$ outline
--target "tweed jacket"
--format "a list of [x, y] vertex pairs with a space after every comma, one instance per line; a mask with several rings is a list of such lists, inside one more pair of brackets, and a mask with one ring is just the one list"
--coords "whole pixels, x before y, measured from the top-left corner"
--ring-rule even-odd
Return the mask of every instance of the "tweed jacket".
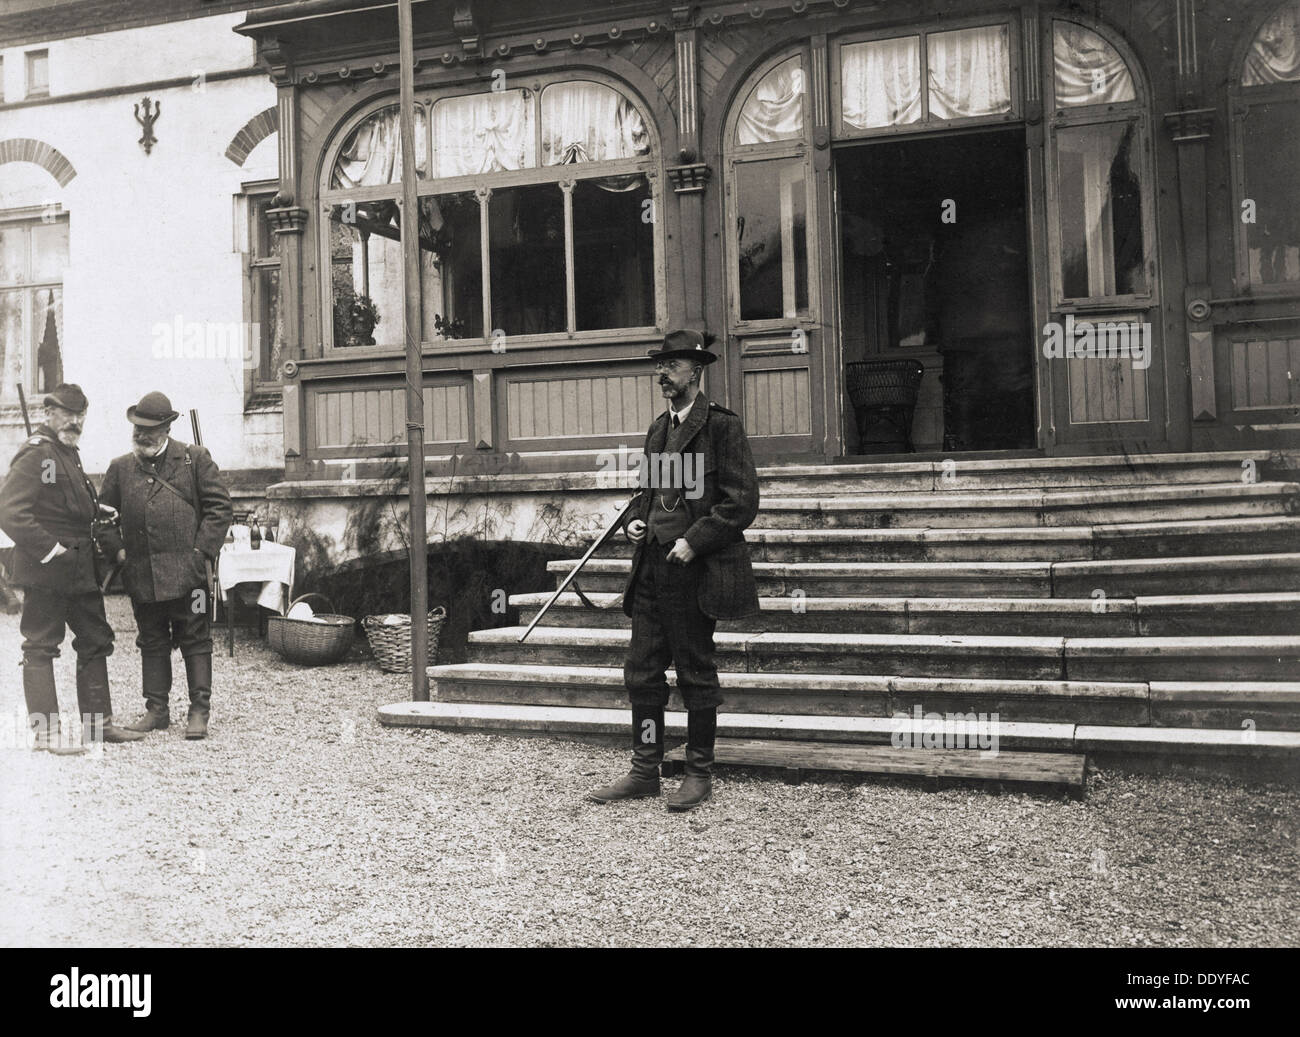
[[[156, 472], [185, 497], [184, 501], [160, 482], [146, 464], [131, 453], [113, 459], [105, 475], [99, 498], [120, 511], [127, 559], [121, 576], [128, 594], [137, 603], [180, 599], [207, 581], [204, 559], [215, 562], [233, 517], [232, 501], [220, 478], [219, 469], [204, 446], [188, 446], [194, 475], [185, 464], [186, 445], [169, 438]], [[198, 501], [193, 501], [197, 481]]]
[[[683, 497], [691, 522], [683, 537], [705, 564], [698, 596], [701, 611], [716, 619], [742, 618], [760, 611], [757, 590], [748, 548], [743, 533], [756, 517], [759, 504], [758, 477], [742, 422], [734, 412], [708, 400], [701, 391], [675, 438], [683, 455], [699, 454], [702, 458], [703, 494], [695, 499]], [[669, 439], [669, 416], [665, 409], [650, 426], [646, 437], [642, 472], [649, 471], [651, 460], [664, 454]], [[632, 590], [644, 552], [645, 541], [636, 548], [623, 599], [623, 610], [630, 617], [634, 598]], [[624, 523], [637, 519], [647, 522], [655, 494], [652, 488], [643, 490]]]
[[[53, 590], [68, 596], [98, 592], [92, 534], [96, 505], [94, 491], [82, 468], [78, 449], [61, 444], [50, 427], [43, 425], [18, 450], [0, 492], [0, 526], [15, 544], [12, 561], [13, 582], [21, 587]], [[56, 544], [61, 544], [67, 551], [42, 563]], [[117, 543], [105, 547], [115, 551]]]

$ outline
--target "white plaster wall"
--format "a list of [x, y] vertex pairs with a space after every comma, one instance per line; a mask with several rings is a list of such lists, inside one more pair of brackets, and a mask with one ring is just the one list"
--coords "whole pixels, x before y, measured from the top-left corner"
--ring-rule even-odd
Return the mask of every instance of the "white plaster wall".
[[[280, 467], [283, 463], [280, 414], [245, 414], [242, 357], [158, 357], [158, 325], [239, 324], [244, 320], [244, 285], [234, 202], [243, 182], [276, 177], [275, 138], [263, 143], [241, 169], [224, 156], [231, 139], [247, 121], [276, 102], [274, 86], [260, 74], [151, 92], [163, 109], [153, 131], [159, 139], [148, 156], [137, 142], [142, 132], [132, 113], [140, 91], [129, 90], [99, 98], [0, 111], [0, 139], [31, 137], [59, 149], [78, 173], [64, 190], [40, 168], [23, 163], [0, 164], [0, 209], [59, 200], [70, 217], [70, 265], [65, 275], [64, 371], [66, 380], [80, 383], [92, 401], [81, 451], [88, 472], [102, 472], [111, 458], [129, 448], [125, 409], [150, 389], [164, 391], [178, 410], [200, 409], [204, 438], [222, 468]], [[191, 70], [252, 67], [252, 43], [230, 31], [238, 16], [224, 16], [50, 43], [52, 91], [57, 93], [189, 74]], [[22, 433], [11, 424], [5, 429], [4, 466]], [[189, 438], [188, 418], [177, 426], [178, 438]], [[6, 51], [6, 78], [13, 74]]]

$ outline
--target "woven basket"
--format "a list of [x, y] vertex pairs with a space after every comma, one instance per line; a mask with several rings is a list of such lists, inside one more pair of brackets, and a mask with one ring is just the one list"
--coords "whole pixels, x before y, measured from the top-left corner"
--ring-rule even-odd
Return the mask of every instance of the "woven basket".
[[[304, 665], [324, 665], [339, 661], [346, 655], [353, 642], [356, 622], [352, 617], [327, 613], [316, 613], [317, 622], [274, 616], [267, 620], [267, 640], [269, 647], [287, 661]], [[309, 593], [294, 600], [290, 606], [309, 599], [318, 599], [327, 608], [332, 609], [332, 603], [324, 595]]]
[[[363, 617], [362, 625], [381, 670], [391, 673], [409, 673], [411, 669], [410, 647], [411, 635], [411, 616], [399, 613], [399, 622], [384, 623], [390, 616], [380, 615]], [[447, 617], [446, 608], [439, 606], [428, 613], [428, 665], [435, 665], [442, 627]]]
[[908, 359], [851, 362], [846, 367], [848, 392], [854, 407], [868, 407], [891, 406], [914, 407], [924, 372], [923, 366], [918, 360]]

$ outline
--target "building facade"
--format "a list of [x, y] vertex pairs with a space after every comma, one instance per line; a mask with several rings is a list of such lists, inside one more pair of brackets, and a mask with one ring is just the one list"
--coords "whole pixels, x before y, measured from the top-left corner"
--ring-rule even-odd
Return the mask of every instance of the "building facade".
[[[635, 447], [659, 405], [643, 357], [668, 327], [691, 325], [716, 333], [723, 360], [708, 371], [706, 391], [741, 414], [760, 458], [813, 462], [879, 452], [854, 419], [848, 373], [858, 360], [913, 358], [925, 367], [911, 435], [918, 451], [1084, 454], [1294, 446], [1300, 441], [1300, 218], [1300, 66], [1296, 0], [1039, 3], [782, 0], [688, 4], [418, 0], [414, 3], [425, 429], [430, 472], [594, 472], [621, 446]], [[147, 388], [201, 410], [206, 435], [222, 464], [298, 485], [365, 475], [404, 448], [396, 6], [387, 0], [303, 0], [290, 4], [61, 4], [62, 20], [18, 0], [0, 23], [0, 255], [0, 430], [12, 446], [22, 434], [13, 396], [19, 381], [33, 398], [60, 377], [85, 383], [95, 404], [86, 434], [88, 468], [99, 471], [126, 443], [117, 416]]]

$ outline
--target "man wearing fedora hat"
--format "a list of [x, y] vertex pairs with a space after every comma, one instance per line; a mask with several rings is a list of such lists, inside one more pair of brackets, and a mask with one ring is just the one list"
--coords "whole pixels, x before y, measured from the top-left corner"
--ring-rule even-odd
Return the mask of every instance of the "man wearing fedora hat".
[[[14, 542], [13, 581], [25, 590], [21, 621], [23, 686], [29, 718], [36, 732], [35, 748], [61, 755], [82, 753], [98, 727], [103, 743], [137, 741], [142, 735], [113, 725], [106, 659], [113, 651], [114, 633], [106, 617], [96, 564], [95, 539], [111, 556], [121, 543], [110, 530], [95, 526], [102, 511], [93, 487], [82, 468], [78, 445], [89, 405], [79, 385], [63, 383], [44, 396], [45, 420], [17, 452], [0, 493], [0, 526]], [[83, 739], [61, 738], [53, 662], [68, 627], [73, 631], [78, 708], [82, 718]]]
[[170, 727], [169, 697], [172, 681], [172, 649], [178, 646], [184, 659], [190, 702], [185, 738], [206, 738], [210, 704], [212, 663], [211, 611], [206, 567], [217, 558], [233, 516], [232, 503], [209, 452], [201, 446], [179, 443], [168, 436], [172, 422], [179, 416], [164, 393], [153, 391], [127, 410], [127, 419], [132, 425], [132, 452], [113, 459], [105, 475], [101, 498], [121, 512], [125, 550], [123, 584], [130, 595], [138, 629], [145, 713], [129, 727], [138, 732]]
[[[665, 671], [672, 664], [688, 718], [685, 778], [666, 803], [669, 811], [691, 810], [710, 798], [719, 690], [713, 639], [717, 619], [745, 617], [759, 610], [756, 583], [743, 533], [756, 516], [760, 499], [757, 475], [742, 421], [734, 412], [708, 400], [699, 387], [703, 368], [718, 358], [707, 348], [712, 338], [692, 329], [668, 333], [661, 348], [649, 352], [667, 409], [652, 423], [646, 436], [642, 470], [651, 480], [627, 519], [625, 531], [636, 547], [624, 595], [623, 610], [632, 620], [631, 643], [624, 671], [633, 714], [632, 769], [625, 777], [588, 795], [599, 803], [657, 795], [664, 750], [664, 712], [670, 694]], [[662, 474], [703, 472], [703, 488], [669, 484], [685, 480]]]

